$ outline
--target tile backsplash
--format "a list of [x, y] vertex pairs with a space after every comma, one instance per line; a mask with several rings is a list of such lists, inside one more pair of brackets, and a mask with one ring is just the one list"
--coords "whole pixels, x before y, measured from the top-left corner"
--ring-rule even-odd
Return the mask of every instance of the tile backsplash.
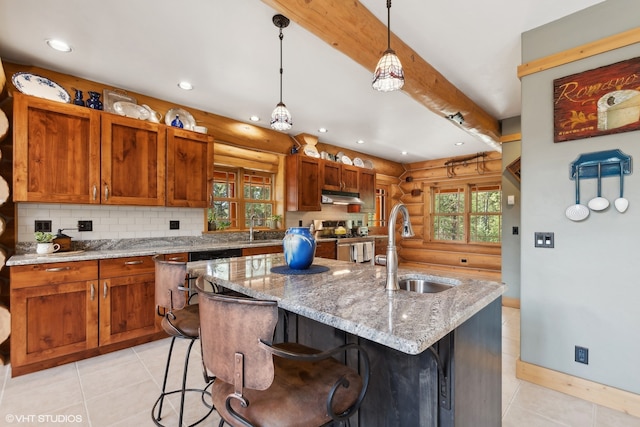
[[[200, 236], [204, 228], [205, 215], [204, 209], [194, 208], [147, 207], [125, 206], [52, 204], [19, 203], [17, 207], [17, 242], [23, 242], [34, 241], [34, 220], [52, 220], [52, 233], [56, 233], [58, 229], [72, 229], [77, 228], [79, 220], [91, 220], [93, 224], [93, 231], [66, 230], [63, 232], [77, 241], [86, 240], [142, 238], [185, 236]], [[169, 230], [169, 221], [179, 221], [179, 230]]]

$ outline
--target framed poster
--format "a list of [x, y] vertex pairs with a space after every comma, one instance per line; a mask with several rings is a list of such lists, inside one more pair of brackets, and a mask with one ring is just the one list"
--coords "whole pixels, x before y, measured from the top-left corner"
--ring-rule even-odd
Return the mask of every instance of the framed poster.
[[640, 129], [640, 57], [627, 60], [554, 80], [554, 142], [560, 142], [597, 136], [631, 131]]

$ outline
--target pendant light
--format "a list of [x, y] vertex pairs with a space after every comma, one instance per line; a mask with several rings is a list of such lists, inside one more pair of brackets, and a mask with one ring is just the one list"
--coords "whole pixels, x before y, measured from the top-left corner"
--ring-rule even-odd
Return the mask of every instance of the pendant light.
[[270, 124], [273, 129], [280, 131], [285, 131], [291, 129], [292, 125], [292, 120], [291, 115], [282, 100], [282, 77], [283, 73], [282, 60], [282, 46], [283, 34], [282, 29], [287, 27], [291, 20], [280, 14], [274, 15], [272, 20], [275, 26], [279, 28], [280, 52], [280, 101], [272, 112]]
[[391, 35], [390, 26], [390, 16], [391, 0], [387, 0], [388, 24], [388, 47], [379, 61], [375, 70], [374, 73], [372, 85], [374, 89], [384, 92], [399, 90], [404, 86], [404, 72], [401, 63], [394, 50], [391, 49], [390, 42]]

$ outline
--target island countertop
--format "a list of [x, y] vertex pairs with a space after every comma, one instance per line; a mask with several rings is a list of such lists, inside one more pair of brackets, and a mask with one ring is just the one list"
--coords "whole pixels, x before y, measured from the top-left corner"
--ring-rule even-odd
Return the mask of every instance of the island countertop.
[[437, 293], [423, 294], [401, 290], [389, 293], [385, 289], [386, 267], [368, 264], [358, 264], [315, 257], [313, 265], [329, 267], [328, 271], [315, 274], [299, 274], [295, 275], [272, 273], [270, 268], [285, 265], [283, 254], [270, 254], [217, 260], [189, 262], [187, 267], [191, 275], [203, 276], [206, 280], [255, 298], [277, 301], [280, 308], [411, 355], [419, 354], [470, 318], [504, 293], [506, 286], [497, 282], [453, 275], [443, 276], [422, 271], [400, 268], [398, 274], [399, 279], [414, 277], [426, 278], [435, 282], [454, 284], [450, 289]]

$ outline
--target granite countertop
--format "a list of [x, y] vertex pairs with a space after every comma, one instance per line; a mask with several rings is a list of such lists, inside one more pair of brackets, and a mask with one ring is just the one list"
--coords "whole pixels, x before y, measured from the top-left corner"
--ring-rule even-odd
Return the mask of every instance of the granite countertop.
[[439, 293], [423, 294], [401, 290], [389, 293], [385, 290], [386, 267], [367, 264], [358, 264], [316, 257], [314, 264], [329, 267], [329, 271], [323, 273], [302, 275], [284, 275], [269, 272], [273, 266], [284, 265], [283, 254], [271, 254], [218, 260], [189, 262], [188, 269], [192, 275], [199, 275], [212, 282], [255, 298], [276, 300], [281, 308], [408, 354], [418, 355], [504, 293], [506, 286], [501, 283], [455, 275], [445, 276], [426, 273], [422, 271], [400, 268], [398, 272], [399, 279], [420, 276], [436, 282], [455, 284], [452, 288]]
[[62, 252], [46, 255], [41, 255], [33, 253], [14, 255], [7, 261], [6, 265], [11, 266], [64, 262], [93, 260], [162, 254], [216, 250], [282, 245], [282, 239], [266, 240], [223, 242], [212, 242], [196, 244], [187, 244], [183, 242], [175, 242], [171, 244], [159, 242], [152, 244], [139, 242], [121, 245], [116, 247], [100, 248], [93, 250], [86, 250]]

